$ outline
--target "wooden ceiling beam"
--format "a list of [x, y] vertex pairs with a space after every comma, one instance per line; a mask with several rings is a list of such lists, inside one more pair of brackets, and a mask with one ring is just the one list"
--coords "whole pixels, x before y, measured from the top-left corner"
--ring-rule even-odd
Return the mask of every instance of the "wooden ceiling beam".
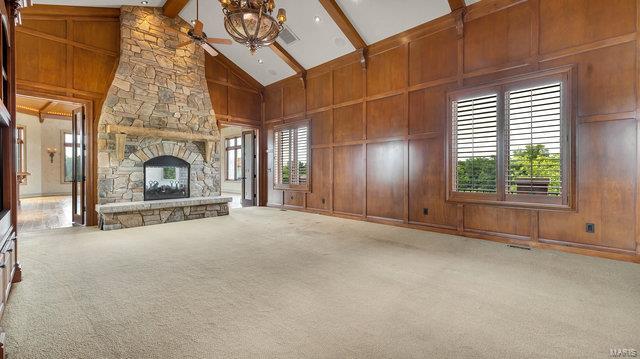
[[448, 0], [450, 7], [452, 12], [454, 12], [461, 9], [464, 9], [466, 6], [465, 0]]
[[173, 18], [175, 18], [182, 10], [187, 4], [190, 0], [166, 0], [166, 1], [163, 7], [163, 14], [168, 17]]
[[49, 101], [40, 109], [39, 110], [39, 115], [38, 115], [40, 123], [43, 123], [45, 118], [45, 115], [47, 115], [47, 111], [49, 111], [53, 106], [57, 105], [57, 102], [53, 101]]
[[338, 26], [354, 47], [357, 50], [361, 50], [366, 48], [367, 44], [360, 35], [339, 6], [335, 0], [319, 0], [322, 5], [329, 14], [333, 20]]
[[291, 55], [277, 42], [274, 42], [270, 47], [278, 57], [279, 57], [288, 65], [299, 75], [306, 75], [306, 71], [302, 65]]

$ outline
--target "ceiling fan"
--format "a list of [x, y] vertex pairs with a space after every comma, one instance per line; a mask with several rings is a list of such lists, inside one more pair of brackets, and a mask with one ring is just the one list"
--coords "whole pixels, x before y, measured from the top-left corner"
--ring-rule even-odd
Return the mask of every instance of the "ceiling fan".
[[220, 38], [208, 38], [205, 32], [203, 32], [203, 28], [204, 24], [199, 20], [199, 0], [196, 0], [196, 18], [193, 24], [193, 28], [186, 33], [190, 39], [184, 42], [177, 45], [176, 48], [187, 46], [193, 43], [201, 46], [208, 53], [213, 56], [217, 56], [218, 52], [212, 47], [212, 44], [231, 45], [232, 41], [228, 39]]

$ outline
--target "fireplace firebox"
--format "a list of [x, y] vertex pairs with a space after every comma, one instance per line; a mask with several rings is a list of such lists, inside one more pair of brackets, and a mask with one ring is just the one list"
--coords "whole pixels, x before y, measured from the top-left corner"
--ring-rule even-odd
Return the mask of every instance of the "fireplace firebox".
[[190, 163], [174, 156], [165, 155], [152, 158], [143, 163], [144, 175], [144, 200], [156, 200], [182, 198], [189, 198], [190, 170]]

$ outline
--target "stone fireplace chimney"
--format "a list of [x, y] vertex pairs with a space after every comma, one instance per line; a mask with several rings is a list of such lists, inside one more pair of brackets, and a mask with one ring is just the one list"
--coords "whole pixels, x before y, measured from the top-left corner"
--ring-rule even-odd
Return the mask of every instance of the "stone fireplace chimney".
[[[144, 184], [143, 163], [154, 157], [169, 155], [182, 159], [190, 164], [190, 193], [193, 198], [220, 195], [220, 156], [214, 152], [217, 146], [206, 145], [202, 141], [176, 140], [158, 133], [198, 134], [219, 141], [219, 134], [205, 79], [205, 53], [199, 46], [191, 45], [176, 49], [176, 45], [188, 39], [185, 34], [190, 27], [184, 20], [164, 17], [160, 8], [122, 6], [121, 16], [121, 52], [118, 68], [102, 109], [98, 127], [98, 150], [99, 204], [143, 201]], [[150, 129], [150, 135], [117, 135], [111, 129], [116, 127], [121, 129], [127, 127]]]

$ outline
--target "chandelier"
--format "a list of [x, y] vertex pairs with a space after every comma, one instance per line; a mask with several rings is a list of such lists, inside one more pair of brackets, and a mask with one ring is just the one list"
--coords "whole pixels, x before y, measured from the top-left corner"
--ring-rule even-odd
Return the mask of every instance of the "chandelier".
[[223, 8], [223, 12], [225, 16], [224, 24], [227, 32], [236, 42], [246, 45], [250, 50], [253, 55], [258, 48], [271, 45], [276, 39], [282, 29], [282, 25], [286, 20], [286, 11], [282, 8], [278, 10], [276, 18], [272, 16], [275, 6], [275, 0], [219, 0]]

